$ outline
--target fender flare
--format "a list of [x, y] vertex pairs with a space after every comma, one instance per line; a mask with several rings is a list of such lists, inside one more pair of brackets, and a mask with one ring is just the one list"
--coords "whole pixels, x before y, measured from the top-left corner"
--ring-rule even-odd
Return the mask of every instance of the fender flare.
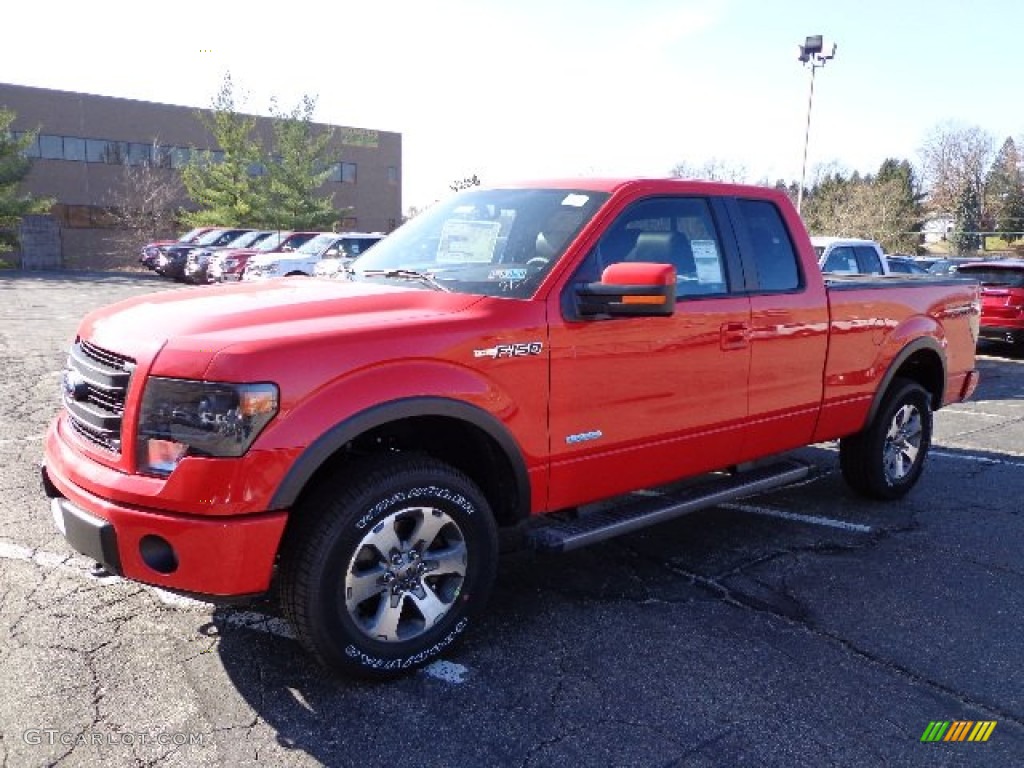
[[865, 422], [865, 427], [873, 423], [883, 403], [891, 385], [902, 365], [913, 355], [924, 350], [934, 352], [938, 358], [942, 369], [942, 374], [939, 386], [939, 391], [933, 395], [933, 402], [941, 404], [944, 398], [947, 372], [946, 367], [946, 360], [941, 344], [935, 339], [931, 337], [920, 337], [907, 344], [896, 356], [890, 364], [876, 391]]
[[302, 452], [289, 469], [273, 494], [268, 508], [273, 510], [291, 507], [314, 473], [342, 446], [369, 430], [392, 421], [421, 416], [442, 416], [461, 420], [478, 428], [496, 442], [511, 465], [521, 510], [530, 510], [530, 486], [526, 463], [516, 441], [506, 426], [494, 416], [479, 407], [460, 401], [437, 397], [424, 396], [405, 398], [373, 406], [346, 419], [327, 430]]

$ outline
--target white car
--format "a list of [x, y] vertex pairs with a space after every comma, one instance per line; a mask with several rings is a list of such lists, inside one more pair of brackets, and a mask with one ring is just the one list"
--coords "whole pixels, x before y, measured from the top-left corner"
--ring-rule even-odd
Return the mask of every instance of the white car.
[[332, 249], [323, 256], [314, 268], [314, 276], [323, 277], [338, 277], [346, 266], [384, 237], [383, 233], [346, 233], [342, 236], [340, 254], [336, 249]]
[[811, 240], [818, 257], [818, 262], [822, 272], [844, 274], [871, 274], [886, 275], [891, 273], [883, 249], [879, 243], [866, 239], [812, 236]]
[[354, 233], [324, 233], [313, 238], [295, 250], [290, 252], [259, 254], [251, 258], [243, 275], [243, 280], [257, 280], [288, 276], [313, 276], [321, 261], [329, 261], [337, 265], [344, 259], [350, 259], [361, 253], [384, 236], [380, 234]]

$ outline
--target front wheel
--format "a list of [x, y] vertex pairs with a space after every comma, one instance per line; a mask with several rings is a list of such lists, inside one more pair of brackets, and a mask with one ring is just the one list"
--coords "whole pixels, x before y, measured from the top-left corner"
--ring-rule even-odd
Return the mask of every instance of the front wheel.
[[497, 531], [488, 503], [474, 483], [458, 470], [431, 458], [388, 455], [355, 467], [324, 487], [293, 511], [296, 517], [281, 556], [281, 601], [301, 644], [325, 667], [363, 677], [388, 678], [431, 662], [461, 637], [475, 611], [485, 603], [496, 575]]
[[906, 379], [896, 379], [872, 423], [861, 433], [840, 440], [840, 465], [845, 480], [855, 491], [870, 498], [888, 500], [902, 497], [915, 485], [920, 476], [931, 441], [933, 423], [930, 396], [920, 384]]

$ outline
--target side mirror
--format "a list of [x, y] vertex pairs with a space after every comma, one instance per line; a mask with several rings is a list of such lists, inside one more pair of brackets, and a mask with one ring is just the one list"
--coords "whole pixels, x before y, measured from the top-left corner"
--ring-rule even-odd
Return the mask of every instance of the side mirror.
[[674, 266], [662, 263], [630, 262], [613, 264], [605, 269], [599, 282], [582, 285], [576, 288], [576, 308], [579, 317], [600, 318], [627, 316], [669, 316], [674, 313], [676, 297], [676, 275]]

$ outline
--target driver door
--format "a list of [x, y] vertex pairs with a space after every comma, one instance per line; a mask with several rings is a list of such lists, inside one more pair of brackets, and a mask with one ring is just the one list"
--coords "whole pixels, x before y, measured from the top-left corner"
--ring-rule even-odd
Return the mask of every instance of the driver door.
[[[741, 291], [742, 275], [734, 241], [724, 239], [710, 201], [699, 197], [658, 197], [633, 202], [615, 219], [564, 288], [560, 306], [550, 306], [551, 389], [550, 402], [551, 479], [548, 509], [559, 509], [729, 465], [742, 454], [748, 394], [750, 301]], [[677, 272], [677, 303], [673, 316], [584, 319], [572, 316], [574, 285], [597, 280], [605, 267], [618, 261], [656, 261], [672, 263]]]

